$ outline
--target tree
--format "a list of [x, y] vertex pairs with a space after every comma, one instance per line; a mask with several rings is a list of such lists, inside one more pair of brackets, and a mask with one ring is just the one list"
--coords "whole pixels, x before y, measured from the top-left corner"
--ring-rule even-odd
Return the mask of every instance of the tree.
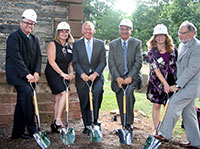
[[119, 36], [119, 32], [118, 25], [121, 19], [124, 15], [124, 13], [120, 11], [115, 11], [112, 7], [115, 0], [111, 0], [104, 2], [97, 0], [94, 1], [90, 0], [85, 0], [84, 3], [84, 19], [92, 22], [95, 24], [96, 32], [94, 36], [108, 42], [118, 37]]

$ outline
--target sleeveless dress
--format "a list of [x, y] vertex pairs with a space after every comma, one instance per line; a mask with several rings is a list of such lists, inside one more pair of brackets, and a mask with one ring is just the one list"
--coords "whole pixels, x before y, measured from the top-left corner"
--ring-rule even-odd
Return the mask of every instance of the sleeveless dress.
[[[55, 43], [56, 49], [56, 57], [55, 61], [59, 67], [64, 73], [68, 74], [68, 68], [69, 64], [72, 60], [72, 49], [70, 45], [68, 44], [64, 47], [60, 44], [54, 40], [53, 42]], [[45, 70], [45, 74], [48, 84], [49, 85], [52, 92], [52, 94], [58, 94], [64, 91], [65, 91], [66, 88], [63, 82], [63, 78], [53, 69], [49, 63], [48, 59], [47, 62], [47, 64]]]

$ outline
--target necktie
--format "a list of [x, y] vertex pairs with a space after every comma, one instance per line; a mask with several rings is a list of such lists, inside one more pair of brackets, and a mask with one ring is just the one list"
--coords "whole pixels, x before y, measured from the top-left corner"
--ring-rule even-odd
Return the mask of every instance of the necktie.
[[89, 40], [87, 43], [87, 52], [89, 63], [91, 62], [92, 51], [91, 46], [91, 42]]
[[127, 64], [127, 50], [126, 43], [124, 40], [123, 44], [122, 49], [123, 47], [123, 55], [124, 69], [124, 75], [126, 75], [127, 71], [128, 73]]

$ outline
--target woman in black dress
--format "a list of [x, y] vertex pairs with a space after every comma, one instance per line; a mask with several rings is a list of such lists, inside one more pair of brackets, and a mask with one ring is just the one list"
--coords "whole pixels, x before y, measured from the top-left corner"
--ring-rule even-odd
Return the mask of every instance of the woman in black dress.
[[59, 132], [58, 130], [59, 128], [64, 126], [64, 125], [61, 119], [62, 115], [65, 105], [66, 88], [63, 82], [63, 78], [67, 80], [71, 80], [75, 78], [74, 71], [72, 65], [72, 48], [69, 42], [73, 42], [74, 41], [72, 36], [70, 33], [70, 27], [68, 23], [66, 22], [62, 22], [58, 24], [56, 31], [56, 35], [55, 40], [50, 42], [47, 48], [47, 54], [48, 58], [47, 65], [45, 71], [46, 78], [52, 92], [55, 96], [54, 111], [54, 121], [52, 121], [51, 128], [53, 132]]

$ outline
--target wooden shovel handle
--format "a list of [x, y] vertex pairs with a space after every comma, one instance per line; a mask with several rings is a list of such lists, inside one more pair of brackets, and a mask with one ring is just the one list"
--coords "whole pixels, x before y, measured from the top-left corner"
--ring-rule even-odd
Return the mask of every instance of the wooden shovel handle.
[[168, 108], [168, 104], [166, 104], [164, 108], [162, 116], [160, 121], [162, 122], [166, 114], [166, 112]]
[[123, 99], [123, 113], [126, 114], [126, 96], [124, 94]]
[[66, 94], [66, 112], [70, 111], [69, 110], [69, 91], [67, 87]]
[[37, 117], [39, 115], [38, 104], [37, 105], [37, 100], [36, 95], [34, 90], [34, 94], [33, 98], [34, 102], [35, 114]]
[[93, 111], [93, 103], [92, 96], [92, 92], [90, 90], [89, 95], [90, 106], [90, 110]]

